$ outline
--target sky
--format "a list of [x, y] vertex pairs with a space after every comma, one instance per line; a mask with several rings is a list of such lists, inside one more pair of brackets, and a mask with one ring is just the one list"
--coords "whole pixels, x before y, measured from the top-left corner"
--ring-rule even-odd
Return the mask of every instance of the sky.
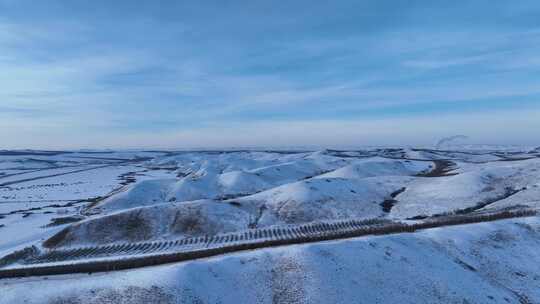
[[536, 0], [506, 1], [368, 0], [302, 1], [244, 1], [72, 0], [56, 1], [0, 0], [0, 149], [163, 148], [275, 147], [300, 146], [349, 147], [372, 145], [433, 145], [441, 138], [458, 134], [468, 135], [467, 144], [540, 145], [540, 3]]

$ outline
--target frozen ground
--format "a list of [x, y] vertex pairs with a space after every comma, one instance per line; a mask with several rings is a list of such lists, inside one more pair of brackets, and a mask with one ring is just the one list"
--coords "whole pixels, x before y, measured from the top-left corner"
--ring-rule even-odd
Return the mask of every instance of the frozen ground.
[[[468, 148], [439, 150], [423, 149], [372, 149], [349, 151], [202, 151], [198, 152], [90, 151], [76, 152], [0, 151], [0, 257], [17, 249], [31, 245], [57, 248], [210, 235], [244, 229], [352, 218], [403, 220], [448, 214], [521, 207], [540, 208], [540, 150], [531, 148], [477, 146]], [[405, 303], [540, 303], [538, 257], [533, 254], [539, 244], [539, 221], [535, 218], [439, 229], [409, 235], [391, 236], [269, 249], [195, 262], [86, 277], [72, 276], [0, 281], [9, 296], [0, 300], [13, 299], [26, 288], [63, 282], [67, 291], [44, 289], [49, 303], [117, 303], [121, 298], [128, 304], [132, 295], [158, 303], [156, 296], [164, 303], [232, 303], [236, 295], [247, 303], [265, 302], [286, 303], [302, 300], [307, 303], [395, 303], [401, 293]], [[38, 296], [27, 295], [29, 303], [40, 303]], [[71, 281], [76, 278], [87, 283], [80, 286]], [[211, 294], [205, 293], [204, 286], [216, 290]], [[237, 268], [242, 268], [242, 275], [234, 275]], [[437, 282], [430, 273], [437, 273]]]

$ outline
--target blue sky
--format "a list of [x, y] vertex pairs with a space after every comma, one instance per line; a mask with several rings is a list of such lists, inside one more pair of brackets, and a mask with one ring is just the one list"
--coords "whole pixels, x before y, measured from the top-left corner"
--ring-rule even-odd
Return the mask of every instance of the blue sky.
[[0, 0], [0, 148], [80, 148], [270, 146], [294, 146], [429, 145], [446, 136], [464, 133], [470, 137], [469, 143], [540, 145], [540, 3], [535, 0], [511, 1], [148, 1], [53, 1]]

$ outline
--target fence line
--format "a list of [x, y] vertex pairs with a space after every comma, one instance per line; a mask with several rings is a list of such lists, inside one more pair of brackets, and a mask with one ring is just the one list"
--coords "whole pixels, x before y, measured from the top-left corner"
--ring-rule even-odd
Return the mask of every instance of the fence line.
[[348, 220], [332, 222], [312, 223], [293, 226], [253, 229], [212, 236], [196, 237], [177, 240], [116, 244], [65, 249], [54, 249], [41, 252], [34, 246], [13, 253], [0, 259], [0, 278], [99, 272], [128, 269], [203, 258], [240, 251], [285, 245], [308, 243], [371, 235], [380, 235], [398, 233], [408, 233], [431, 228], [491, 221], [511, 218], [535, 216], [537, 212], [531, 209], [519, 209], [461, 215], [450, 215], [442, 217], [430, 218], [410, 224], [381, 219], [363, 220]]

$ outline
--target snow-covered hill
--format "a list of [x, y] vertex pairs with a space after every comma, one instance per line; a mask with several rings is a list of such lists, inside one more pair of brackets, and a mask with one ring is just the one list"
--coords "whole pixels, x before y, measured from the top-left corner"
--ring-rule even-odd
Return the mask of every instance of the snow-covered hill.
[[[58, 208], [47, 207], [58, 202], [81, 204], [76, 208], [64, 208], [66, 214], [82, 214], [84, 218], [62, 230], [55, 246], [111, 243], [133, 240], [152, 240], [214, 234], [220, 232], [278, 225], [306, 223], [321, 220], [388, 218], [398, 220], [457, 212], [461, 213], [488, 208], [506, 208], [521, 205], [537, 207], [540, 175], [540, 158], [517, 151], [467, 151], [442, 151], [422, 149], [398, 149], [394, 148], [363, 151], [274, 152], [252, 151], [140, 153], [133, 152], [86, 156], [75, 154], [36, 155], [54, 168], [0, 178], [6, 185], [0, 192], [11, 195], [4, 197], [13, 200], [27, 194], [27, 208], [15, 209], [15, 203], [0, 205], [6, 219], [0, 219], [5, 225], [0, 232], [9, 232], [25, 223], [32, 227], [21, 243], [30, 242], [32, 233], [43, 234], [39, 227], [60, 216]], [[196, 225], [198, 229], [178, 229], [177, 217], [184, 221]], [[26, 164], [28, 155], [10, 156], [8, 160]], [[113, 183], [102, 191], [99, 184], [108, 180]], [[70, 159], [75, 167], [62, 167], [65, 159]], [[28, 214], [28, 219], [17, 218], [16, 214]], [[31, 159], [27, 165], [33, 168], [35, 162]], [[58, 231], [60, 225], [51, 230], [51, 234]], [[119, 177], [114, 187], [114, 174]], [[133, 226], [139, 227], [136, 232], [131, 231]], [[93, 202], [85, 205], [85, 198]], [[93, 188], [84, 187], [93, 184], [97, 186]], [[52, 182], [42, 185], [43, 180]]]
[[[254, 228], [348, 219], [386, 219], [400, 221], [444, 215], [523, 208], [540, 209], [540, 156], [530, 149], [516, 150], [478, 149], [443, 151], [424, 149], [377, 149], [357, 151], [326, 150], [311, 152], [272, 151], [128, 152], [99, 151], [69, 152], [4, 151], [0, 152], [0, 257], [15, 250], [32, 245], [38, 248], [64, 248], [129, 242], [180, 239], [185, 237], [206, 236]], [[301, 299], [308, 303], [327, 302], [352, 303], [359, 288], [365, 291], [366, 303], [396, 301], [401, 294], [403, 303], [435, 302], [468, 303], [540, 303], [540, 296], [535, 288], [540, 274], [534, 254], [539, 244], [540, 223], [534, 218], [450, 228], [440, 228], [410, 235], [377, 237], [264, 250], [198, 262], [104, 275], [85, 277], [85, 287], [70, 285], [72, 276], [66, 276], [65, 292], [45, 288], [43, 296], [51, 303], [99, 303], [99, 299], [116, 300], [134, 295], [141, 299], [166, 303], [217, 302], [232, 303], [233, 296], [244, 295], [240, 303], [270, 302], [285, 303]], [[24, 288], [32, 288], [35, 284], [48, 286], [46, 281], [4, 282], [7, 296], [0, 301], [10, 300]], [[28, 303], [38, 303], [39, 299], [27, 294]], [[158, 276], [162, 279], [153, 289], [148, 287]], [[216, 290], [211, 296], [200, 285]], [[433, 272], [443, 283], [433, 282]], [[236, 276], [235, 269], [242, 269], [242, 276]], [[104, 282], [119, 288], [110, 290]], [[255, 284], [250, 292], [246, 282]]]
[[420, 233], [365, 237], [353, 239], [266, 249], [189, 262], [92, 275], [85, 274], [1, 280], [0, 304], [20, 303], [81, 303], [90, 304], [113, 303], [172, 303], [236, 303], [415, 303], [540, 303], [540, 256], [537, 249], [540, 244], [540, 219], [530, 218], [426, 230]]

